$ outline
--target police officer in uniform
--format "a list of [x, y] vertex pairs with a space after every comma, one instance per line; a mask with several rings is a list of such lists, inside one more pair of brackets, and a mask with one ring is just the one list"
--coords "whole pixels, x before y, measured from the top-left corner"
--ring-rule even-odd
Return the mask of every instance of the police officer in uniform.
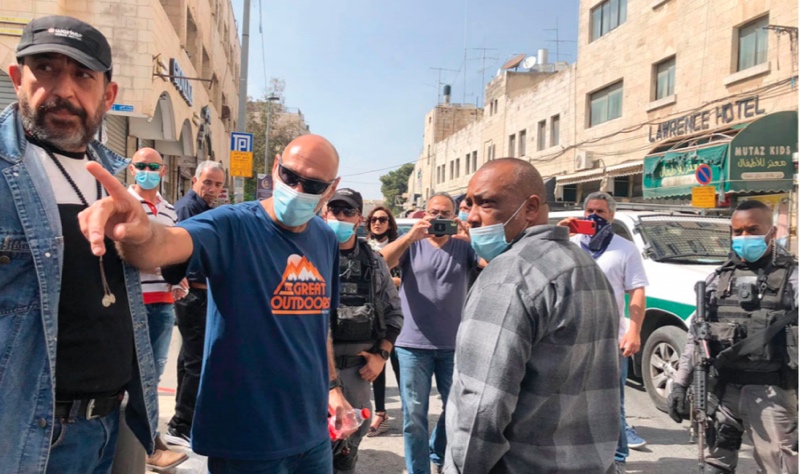
[[[734, 473], [736, 468], [743, 433], [746, 429], [754, 447], [754, 457], [761, 473], [798, 473], [797, 446], [797, 262], [776, 244], [771, 210], [760, 201], [744, 201], [736, 208], [731, 219], [733, 251], [728, 261], [707, 278], [706, 304], [711, 336], [709, 347], [712, 364], [709, 368], [708, 395], [708, 415], [711, 422], [708, 430], [705, 473]], [[670, 416], [678, 423], [687, 412], [686, 389], [692, 384], [694, 338], [689, 336], [668, 402]]]
[[[381, 373], [402, 327], [403, 319], [399, 296], [386, 264], [380, 254], [374, 252], [366, 241], [357, 237], [355, 231], [363, 220], [363, 201], [359, 192], [344, 188], [336, 191], [327, 206], [326, 221], [336, 235], [339, 242], [340, 260], [340, 305], [332, 314], [331, 328], [336, 366], [345, 397], [354, 408], [371, 408], [370, 397], [371, 384]], [[357, 459], [358, 446], [370, 427], [367, 420], [356, 433], [334, 446], [334, 470], [338, 473], [353, 472]]]

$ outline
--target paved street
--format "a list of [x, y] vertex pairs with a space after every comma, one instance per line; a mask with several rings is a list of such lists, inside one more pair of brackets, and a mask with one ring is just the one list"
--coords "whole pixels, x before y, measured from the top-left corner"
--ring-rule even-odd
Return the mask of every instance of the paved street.
[[[626, 392], [628, 421], [649, 444], [641, 451], [632, 451], [627, 465], [628, 473], [663, 474], [683, 474], [696, 471], [697, 461], [697, 446], [688, 444], [689, 436], [687, 422], [680, 426], [676, 424], [665, 414], [653, 407], [644, 388], [630, 380]], [[393, 374], [387, 376], [387, 408], [390, 418], [390, 430], [379, 437], [367, 438], [362, 442], [356, 474], [392, 474], [405, 473], [401, 427], [401, 407], [399, 394]], [[159, 395], [160, 409], [160, 431], [165, 432], [167, 423], [174, 410], [174, 391], [176, 387], [176, 360], [181, 341], [176, 327], [174, 332], [168, 364], [160, 385]], [[176, 472], [182, 474], [205, 474], [205, 459], [190, 452], [191, 459], [180, 466]], [[752, 446], [746, 441], [742, 448], [738, 472], [751, 473], [756, 471], [756, 466], [752, 458]], [[436, 393], [431, 396], [430, 405], [435, 414], [428, 419], [432, 428], [443, 404]]]

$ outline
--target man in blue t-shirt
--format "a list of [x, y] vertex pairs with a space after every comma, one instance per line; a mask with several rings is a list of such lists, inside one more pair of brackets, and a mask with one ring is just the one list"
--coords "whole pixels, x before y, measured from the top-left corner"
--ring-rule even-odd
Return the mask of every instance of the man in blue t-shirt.
[[[432, 378], [436, 378], [437, 388], [446, 404], [451, 384], [454, 365], [455, 341], [467, 292], [470, 272], [478, 266], [478, 258], [470, 245], [464, 224], [455, 217], [455, 203], [449, 195], [440, 192], [430, 198], [426, 206], [427, 216], [416, 223], [408, 233], [384, 247], [381, 251], [390, 268], [399, 266], [402, 271], [400, 294], [402, 309], [405, 320], [403, 328], [395, 344], [400, 367], [400, 387], [403, 411], [403, 429], [406, 465], [409, 474], [429, 474], [431, 462], [440, 470], [443, 465], [446, 445], [445, 416], [443, 411], [428, 441], [428, 407]], [[453, 219], [464, 231], [465, 235], [454, 237], [429, 233], [432, 219]]]
[[93, 166], [87, 167], [108, 190], [110, 196], [80, 215], [81, 227], [97, 256], [105, 251], [102, 240], [104, 230], [115, 241], [127, 261], [140, 268], [176, 266], [162, 269], [167, 279], [180, 279], [189, 264], [206, 274], [209, 287], [207, 327], [204, 360], [191, 437], [193, 451], [207, 455], [210, 473], [249, 472], [331, 473], [331, 447], [327, 427], [327, 412], [340, 414], [351, 408], [343, 396], [333, 363], [329, 334], [330, 310], [338, 305], [338, 242], [331, 229], [315, 214], [330, 197], [338, 184], [338, 153], [326, 139], [313, 135], [304, 135], [291, 142], [273, 166], [274, 194], [267, 200], [217, 208], [168, 228], [149, 222], [140, 205], [111, 175]]

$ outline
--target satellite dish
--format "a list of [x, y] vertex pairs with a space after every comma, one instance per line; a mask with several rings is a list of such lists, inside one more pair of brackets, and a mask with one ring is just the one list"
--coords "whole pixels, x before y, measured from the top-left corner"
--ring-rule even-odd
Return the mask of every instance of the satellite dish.
[[521, 66], [526, 69], [530, 69], [537, 65], [537, 57], [535, 56], [528, 56], [521, 64]]
[[498, 69], [496, 75], [497, 77], [498, 75], [498, 77], [502, 75], [502, 71], [503, 71], [502, 69]]

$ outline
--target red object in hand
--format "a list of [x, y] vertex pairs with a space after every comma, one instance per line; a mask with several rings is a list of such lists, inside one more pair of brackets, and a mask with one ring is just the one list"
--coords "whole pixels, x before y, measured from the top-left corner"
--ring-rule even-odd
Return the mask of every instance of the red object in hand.
[[570, 233], [584, 234], [591, 236], [596, 233], [596, 224], [594, 221], [586, 220], [574, 220], [569, 223], [569, 227]]
[[353, 428], [352, 432], [356, 431], [361, 425], [364, 422], [370, 418], [371, 413], [368, 408], [358, 409], [354, 409], [351, 411], [344, 413], [340, 430], [336, 428], [336, 416], [330, 416], [328, 419], [328, 424], [329, 434], [332, 441], [341, 440], [341, 433], [348, 431], [346, 428]]

